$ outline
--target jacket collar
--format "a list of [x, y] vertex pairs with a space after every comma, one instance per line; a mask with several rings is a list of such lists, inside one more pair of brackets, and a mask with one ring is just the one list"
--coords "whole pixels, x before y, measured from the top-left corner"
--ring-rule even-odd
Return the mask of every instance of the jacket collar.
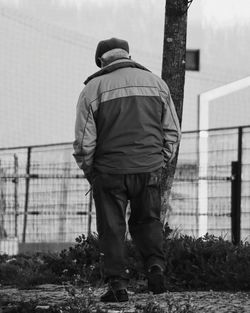
[[87, 83], [91, 80], [95, 78], [112, 72], [118, 69], [123, 68], [129, 67], [134, 68], [138, 68], [142, 70], [148, 71], [151, 72], [148, 69], [138, 63], [137, 63], [132, 60], [123, 58], [121, 59], [116, 60], [90, 76], [84, 81], [84, 84], [87, 85]]

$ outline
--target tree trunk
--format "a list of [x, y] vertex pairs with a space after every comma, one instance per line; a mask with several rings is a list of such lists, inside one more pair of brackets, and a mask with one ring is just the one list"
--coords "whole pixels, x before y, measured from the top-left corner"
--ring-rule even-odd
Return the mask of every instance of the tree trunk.
[[[175, 106], [180, 123], [181, 125], [182, 117], [183, 99], [184, 93], [185, 71], [186, 45], [187, 14], [188, 6], [188, 0], [166, 0], [165, 15], [165, 24], [164, 37], [163, 52], [162, 75], [162, 79], [166, 82], [169, 87]], [[169, 199], [174, 177], [178, 154], [178, 151], [175, 159], [163, 171], [161, 186], [162, 188], [162, 221], [165, 223], [168, 218], [169, 213], [171, 213], [171, 207], [169, 203]]]

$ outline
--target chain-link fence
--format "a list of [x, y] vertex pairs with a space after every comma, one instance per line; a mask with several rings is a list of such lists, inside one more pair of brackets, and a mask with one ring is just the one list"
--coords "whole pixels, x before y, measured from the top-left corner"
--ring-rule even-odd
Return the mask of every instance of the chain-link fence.
[[[170, 225], [178, 228], [183, 233], [191, 235], [198, 236], [207, 232], [211, 234], [224, 236], [230, 239], [231, 235], [231, 162], [237, 160], [238, 129], [230, 129], [224, 130], [220, 130], [210, 131], [205, 138], [201, 138], [201, 134], [197, 132], [184, 133], [182, 139], [179, 156], [178, 165], [176, 171], [174, 184], [172, 190], [171, 202], [172, 210], [169, 216]], [[206, 162], [204, 163], [203, 151], [204, 147], [201, 143], [201, 139], [205, 139], [208, 149], [205, 149], [206, 157]]]
[[22, 149], [14, 149], [1, 151], [1, 162], [0, 166], [1, 170], [0, 200], [1, 206], [0, 213], [1, 219], [0, 227], [2, 240], [11, 237], [17, 237], [20, 243], [61, 243], [74, 242], [74, 239], [80, 234], [86, 234], [95, 228], [95, 221], [94, 212], [92, 212], [92, 201], [91, 192], [84, 196], [88, 192], [89, 186], [82, 173], [76, 166], [72, 157], [72, 144], [61, 144], [57, 145], [34, 147], [29, 147]]
[[[96, 231], [95, 218], [95, 210], [88, 184], [82, 173], [77, 167], [72, 156], [72, 143], [52, 145], [25, 147], [0, 150], [0, 250], [9, 252], [3, 246], [4, 244], [11, 247], [23, 243], [72, 243], [79, 234]], [[228, 239], [232, 239], [232, 204], [240, 214], [236, 225], [241, 231], [241, 240], [249, 239], [250, 221], [250, 127], [242, 128], [220, 129], [208, 131], [205, 135], [201, 132], [189, 132], [183, 133], [176, 172], [168, 209], [168, 220], [171, 227], [184, 234], [198, 236], [206, 232], [216, 235], [223, 235]], [[235, 178], [232, 169], [232, 162], [238, 162], [240, 175], [236, 185], [234, 184]], [[232, 192], [232, 186], [236, 192]]]

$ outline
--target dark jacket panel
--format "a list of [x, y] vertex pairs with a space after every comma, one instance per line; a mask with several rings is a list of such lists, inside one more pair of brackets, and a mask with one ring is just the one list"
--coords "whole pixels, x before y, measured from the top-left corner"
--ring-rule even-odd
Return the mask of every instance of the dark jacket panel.
[[163, 109], [160, 97], [131, 96], [118, 99], [114, 99], [100, 104], [96, 120], [97, 130], [97, 142], [94, 160], [94, 166], [97, 170], [115, 173], [119, 168], [119, 173], [128, 173], [143, 172], [156, 169], [162, 166], [163, 162], [162, 148], [163, 142], [163, 132], [161, 124], [162, 111]]

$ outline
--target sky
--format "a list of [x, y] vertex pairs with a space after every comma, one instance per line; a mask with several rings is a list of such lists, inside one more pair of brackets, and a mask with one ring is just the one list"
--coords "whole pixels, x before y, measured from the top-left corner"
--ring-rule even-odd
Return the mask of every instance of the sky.
[[[69, 142], [73, 141], [76, 102], [82, 89], [85, 78], [97, 70], [94, 60], [96, 45], [101, 40], [115, 36], [129, 40], [131, 57], [160, 76], [161, 70], [164, 23], [165, 0], [34, 0], [0, 0], [0, 34], [1, 38], [0, 55], [0, 93], [0, 147], [4, 147]], [[183, 120], [183, 130], [193, 130], [197, 125], [197, 94], [243, 77], [250, 75], [249, 37], [250, 23], [250, 0], [194, 0], [188, 12], [187, 47], [191, 49], [201, 49], [201, 69], [199, 73], [186, 72], [186, 77]], [[249, 95], [244, 93], [242, 100], [242, 113], [245, 110]], [[224, 124], [228, 123], [229, 119], [225, 119]]]

